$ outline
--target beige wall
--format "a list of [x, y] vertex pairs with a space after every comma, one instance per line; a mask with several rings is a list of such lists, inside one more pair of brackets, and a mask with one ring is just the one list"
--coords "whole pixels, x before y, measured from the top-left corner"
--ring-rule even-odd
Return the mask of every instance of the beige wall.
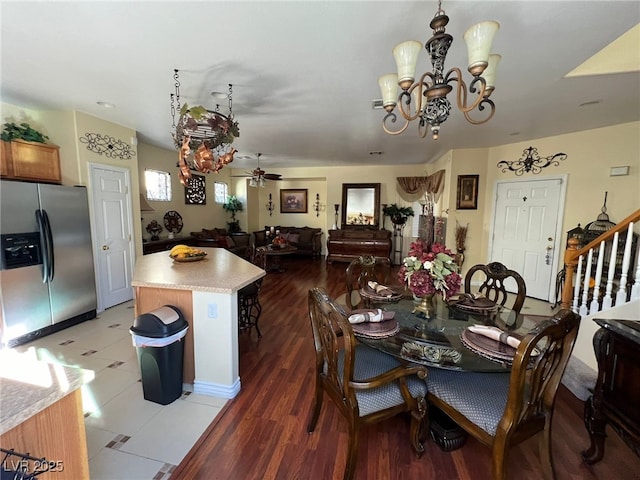
[[[111, 136], [128, 144], [136, 152], [136, 147], [131, 144], [136, 134], [135, 130], [108, 122], [80, 112], [70, 111], [36, 111], [9, 104], [3, 103], [0, 106], [2, 113], [2, 123], [9, 122], [26, 122], [49, 137], [49, 143], [60, 146], [60, 154], [62, 178], [62, 184], [67, 186], [78, 185], [86, 186], [90, 200], [92, 195], [90, 182], [88, 178], [88, 163], [116, 166], [128, 170], [131, 183], [133, 212], [139, 212], [138, 179], [138, 158], [137, 154], [131, 159], [110, 158], [87, 149], [85, 144], [78, 140], [87, 133], [99, 133], [105, 136]], [[137, 219], [137, 213], [133, 216], [133, 235], [135, 242], [136, 253], [141, 255], [141, 226]], [[89, 200], [91, 224], [95, 225], [93, 206]]]
[[[139, 160], [139, 190], [144, 196], [146, 191], [144, 173], [146, 169], [165, 171], [171, 173], [172, 197], [172, 202], [148, 201], [149, 205], [156, 211], [150, 212], [141, 212], [143, 237], [147, 240], [150, 236], [145, 229], [152, 220], [156, 220], [164, 228], [164, 215], [171, 210], [178, 212], [183, 220], [183, 230], [177, 235], [185, 236], [194, 231], [199, 231], [203, 228], [225, 227], [229, 216], [223, 209], [221, 204], [215, 204], [214, 185], [215, 181], [229, 184], [229, 169], [223, 169], [218, 173], [205, 174], [206, 205], [186, 205], [185, 200], [185, 188], [179, 181], [176, 163], [178, 159], [178, 150], [169, 150], [160, 148], [140, 142], [138, 146]], [[160, 234], [160, 238], [166, 238], [168, 234], [165, 228]]]

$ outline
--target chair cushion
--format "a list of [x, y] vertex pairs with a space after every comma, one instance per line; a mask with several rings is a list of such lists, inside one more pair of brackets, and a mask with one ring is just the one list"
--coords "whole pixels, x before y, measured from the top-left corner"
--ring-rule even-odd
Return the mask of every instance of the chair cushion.
[[440, 399], [465, 416], [465, 417], [491, 435], [494, 436], [499, 422], [503, 415], [506, 406], [510, 377], [510, 372], [487, 373], [454, 371], [436, 368], [430, 368], [426, 381], [429, 393]]
[[[358, 344], [355, 350], [354, 381], [362, 380], [380, 375], [400, 365], [396, 359], [389, 355], [362, 344]], [[398, 382], [392, 382], [370, 390], [356, 390], [355, 394], [359, 407], [360, 417], [404, 403], [404, 399], [401, 394]], [[406, 377], [409, 390], [414, 398], [424, 397], [427, 393], [427, 386], [424, 380], [419, 379], [416, 375]], [[343, 372], [344, 360], [344, 352], [341, 350], [338, 365], [339, 371]]]

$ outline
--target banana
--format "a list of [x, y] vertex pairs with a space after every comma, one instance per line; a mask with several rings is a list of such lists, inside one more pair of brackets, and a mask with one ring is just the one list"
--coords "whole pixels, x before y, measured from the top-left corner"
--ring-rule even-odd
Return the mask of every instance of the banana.
[[175, 255], [179, 253], [184, 253], [189, 252], [191, 251], [191, 247], [184, 245], [180, 244], [173, 247], [170, 252], [170, 255]]
[[191, 247], [184, 245], [176, 245], [171, 249], [170, 253], [170, 257], [175, 258], [181, 258], [199, 256], [203, 256], [207, 254], [204, 251], [198, 248]]

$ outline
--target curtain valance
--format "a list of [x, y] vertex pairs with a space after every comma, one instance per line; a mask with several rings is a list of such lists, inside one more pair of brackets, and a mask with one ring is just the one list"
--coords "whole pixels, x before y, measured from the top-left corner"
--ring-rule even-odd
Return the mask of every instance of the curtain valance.
[[421, 196], [427, 193], [436, 194], [440, 189], [444, 179], [445, 171], [444, 169], [438, 171], [431, 175], [423, 177], [397, 177], [398, 184], [399, 184], [403, 191], [409, 194], [417, 194]]

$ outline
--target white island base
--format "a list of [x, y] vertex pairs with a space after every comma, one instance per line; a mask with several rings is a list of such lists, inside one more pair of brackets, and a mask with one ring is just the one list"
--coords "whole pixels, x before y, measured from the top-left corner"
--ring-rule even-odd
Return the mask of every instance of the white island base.
[[238, 348], [238, 322], [237, 291], [265, 275], [265, 271], [222, 248], [204, 248], [208, 256], [202, 261], [186, 263], [173, 262], [166, 251], [138, 257], [132, 283], [135, 288], [135, 316], [146, 313], [165, 305], [173, 305], [180, 309], [189, 325], [189, 329], [184, 339], [184, 354], [183, 383], [192, 384], [195, 393], [225, 398], [234, 398], [239, 392], [241, 387], [239, 373]]

